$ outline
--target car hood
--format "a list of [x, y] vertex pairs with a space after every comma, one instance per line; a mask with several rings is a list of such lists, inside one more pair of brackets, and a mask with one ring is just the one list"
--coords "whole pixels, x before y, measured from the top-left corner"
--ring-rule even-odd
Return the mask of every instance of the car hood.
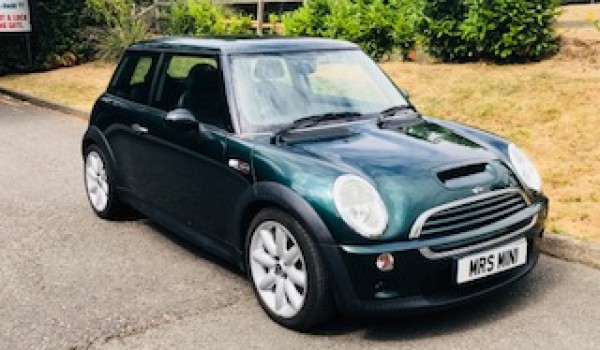
[[418, 173], [427, 173], [434, 169], [452, 164], [485, 162], [497, 158], [495, 154], [489, 151], [473, 140], [466, 138], [443, 126], [429, 122], [424, 121], [408, 126], [404, 125], [390, 126], [382, 129], [370, 123], [361, 123], [340, 128], [331, 128], [330, 137], [325, 132], [311, 139], [309, 130], [306, 137], [301, 136], [297, 139], [291, 138], [288, 144], [290, 150], [323, 160], [344, 167], [353, 169], [372, 178], [376, 178], [383, 174]]
[[[311, 168], [317, 167], [321, 164], [337, 170], [341, 173], [350, 173], [364, 177], [375, 185], [387, 207], [390, 221], [382, 239], [387, 240], [406, 238], [412, 224], [421, 213], [430, 208], [482, 192], [512, 186], [511, 173], [494, 151], [488, 149], [471, 136], [462, 135], [444, 126], [423, 120], [409, 124], [391, 124], [382, 129], [374, 122], [360, 122], [329, 126], [318, 129], [299, 131], [277, 146], [286, 153], [296, 155], [290, 159], [294, 162], [311, 160], [293, 170], [297, 173], [311, 172]], [[312, 177], [314, 182], [323, 181], [324, 173], [303, 176], [304, 179]], [[305, 181], [299, 188], [311, 183]], [[293, 180], [289, 186], [294, 188]]]

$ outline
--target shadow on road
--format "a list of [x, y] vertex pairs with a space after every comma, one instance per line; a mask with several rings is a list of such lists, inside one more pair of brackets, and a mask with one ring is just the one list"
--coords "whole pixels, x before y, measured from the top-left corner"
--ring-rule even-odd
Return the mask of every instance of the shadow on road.
[[214, 255], [189, 241], [184, 239], [165, 228], [150, 220], [146, 219], [139, 219], [138, 221], [153, 229], [171, 241], [195, 256], [204, 260], [208, 261], [214, 265], [221, 267], [238, 276], [239, 277], [246, 278], [246, 274], [236, 266]]
[[341, 317], [329, 323], [314, 335], [331, 336], [342, 335], [352, 332], [362, 333], [362, 338], [379, 341], [406, 340], [415, 340], [466, 331], [490, 323], [496, 322], [510, 315], [519, 310], [527, 308], [531, 304], [539, 302], [547, 291], [553, 289], [560, 280], [560, 275], [552, 270], [543, 267], [543, 259], [531, 274], [512, 284], [476, 300], [459, 306], [425, 314], [397, 317], [378, 318], [374, 317], [362, 318], [349, 318]]
[[[530, 274], [512, 284], [485, 296], [459, 306], [422, 314], [398, 317], [350, 317], [340, 316], [324, 324], [311, 334], [318, 337], [344, 336], [350, 333], [361, 333], [364, 339], [380, 341], [409, 340], [415, 340], [466, 331], [470, 329], [480, 327], [485, 324], [492, 323], [509, 316], [516, 311], [527, 308], [531, 303], [536, 303], [543, 297], [545, 292], [554, 288], [561, 281], [561, 274], [555, 270], [545, 267], [543, 258]], [[149, 220], [140, 220], [146, 225], [152, 228], [165, 237], [194, 255], [224, 269], [228, 272], [245, 279], [246, 275], [235, 266], [216, 257]]]

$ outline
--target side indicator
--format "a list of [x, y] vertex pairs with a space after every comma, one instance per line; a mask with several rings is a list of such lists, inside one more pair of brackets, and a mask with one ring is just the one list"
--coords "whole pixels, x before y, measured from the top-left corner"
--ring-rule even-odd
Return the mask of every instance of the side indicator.
[[250, 173], [250, 166], [247, 162], [237, 159], [229, 159], [228, 164], [228, 166], [236, 170], [241, 173], [246, 175]]

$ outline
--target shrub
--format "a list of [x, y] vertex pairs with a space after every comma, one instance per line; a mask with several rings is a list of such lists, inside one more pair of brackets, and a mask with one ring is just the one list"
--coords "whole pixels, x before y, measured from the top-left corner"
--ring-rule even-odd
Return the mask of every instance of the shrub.
[[414, 44], [414, 26], [418, 7], [414, 1], [404, 0], [361, 0], [357, 1], [341, 0], [308, 0], [302, 7], [283, 16], [283, 20], [286, 35], [298, 36], [327, 37], [347, 40], [358, 44], [365, 51], [377, 61], [397, 48], [406, 53]]
[[93, 46], [86, 37], [84, 29], [90, 22], [89, 18], [81, 15], [85, 8], [85, 0], [38, 0], [36, 1], [29, 1], [32, 24], [31, 43], [33, 55], [33, 65], [29, 66], [27, 62], [27, 54], [24, 36], [20, 35], [3, 36], [0, 51], [0, 75], [10, 72], [24, 71], [43, 70], [66, 65], [72, 65], [87, 60], [93, 53]]
[[100, 27], [91, 31], [95, 40], [95, 45], [97, 52], [96, 56], [103, 60], [110, 61], [114, 61], [118, 60], [125, 49], [135, 42], [148, 38], [149, 34], [149, 24], [143, 19], [137, 18], [134, 12], [135, 4], [133, 0], [86, 0], [87, 4], [93, 18], [100, 22]]
[[423, 16], [420, 26], [424, 44], [430, 53], [445, 61], [458, 61], [489, 60], [499, 62], [515, 62], [537, 60], [556, 52], [558, 48], [557, 38], [552, 27], [557, 15], [558, 2], [553, 0], [423, 0]]
[[248, 34], [252, 33], [251, 26], [251, 18], [247, 16], [238, 15], [230, 9], [223, 6], [213, 4], [208, 0], [179, 0], [173, 4], [167, 14], [167, 19], [165, 25], [165, 30], [167, 34], [202, 35], [225, 35]]
[[469, 49], [462, 38], [460, 26], [465, 19], [467, 10], [463, 0], [421, 0], [422, 6], [422, 16], [419, 21], [418, 27], [421, 35], [421, 41], [430, 54], [445, 61], [451, 61], [457, 59], [463, 59], [468, 56]]

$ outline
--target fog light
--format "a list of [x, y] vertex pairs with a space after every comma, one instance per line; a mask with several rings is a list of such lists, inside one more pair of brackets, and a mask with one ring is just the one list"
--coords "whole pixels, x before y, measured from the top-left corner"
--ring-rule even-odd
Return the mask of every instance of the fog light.
[[392, 254], [388, 253], [383, 253], [378, 256], [376, 261], [376, 265], [379, 270], [384, 272], [391, 271], [394, 267], [394, 258]]

